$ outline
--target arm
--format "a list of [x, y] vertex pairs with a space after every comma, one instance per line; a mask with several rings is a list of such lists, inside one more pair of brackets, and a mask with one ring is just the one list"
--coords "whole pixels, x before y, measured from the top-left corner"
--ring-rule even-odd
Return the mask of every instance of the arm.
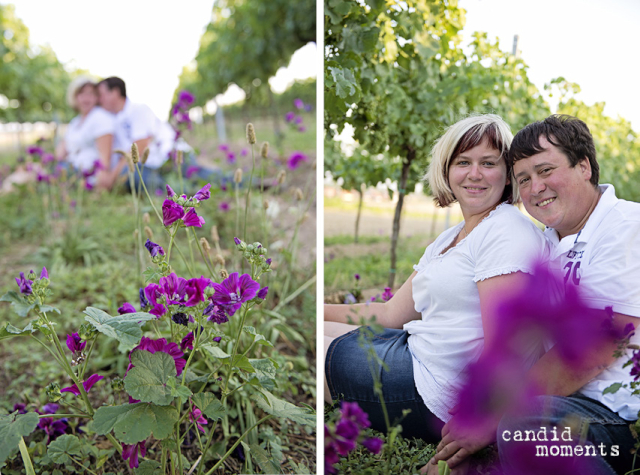
[[100, 162], [103, 168], [102, 170], [99, 170], [96, 176], [97, 186], [100, 189], [105, 189], [110, 190], [113, 186], [117, 176], [114, 172], [110, 170], [110, 165], [112, 145], [113, 138], [112, 134], [106, 134], [95, 139], [96, 147], [98, 151]]
[[141, 157], [146, 149], [149, 145], [151, 141], [151, 137], [146, 137], [148, 138], [141, 139], [134, 142], [137, 146], [138, 148], [140, 158]]
[[376, 322], [387, 328], [392, 328], [401, 329], [404, 324], [410, 321], [422, 318], [421, 314], [415, 310], [412, 294], [412, 281], [417, 272], [414, 271], [408, 279], [394, 295], [390, 300], [384, 303], [365, 303], [350, 305], [324, 305], [324, 320], [343, 323], [358, 323], [359, 319], [363, 318], [367, 321], [372, 321], [374, 317]]
[[58, 143], [58, 144], [55, 151], [55, 155], [57, 160], [60, 161], [64, 160], [67, 157], [68, 153], [66, 149], [66, 144], [64, 140], [63, 140]]

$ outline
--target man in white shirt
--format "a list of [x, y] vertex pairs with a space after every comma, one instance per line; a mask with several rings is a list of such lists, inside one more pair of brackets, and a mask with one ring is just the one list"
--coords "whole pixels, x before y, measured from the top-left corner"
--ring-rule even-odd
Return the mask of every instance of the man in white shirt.
[[[545, 233], [551, 248], [550, 265], [554, 270], [562, 272], [566, 286], [574, 286], [588, 307], [601, 310], [611, 306], [616, 327], [625, 327], [629, 322], [637, 328], [640, 323], [640, 204], [618, 199], [612, 185], [598, 185], [599, 171], [593, 139], [585, 123], [573, 117], [553, 115], [543, 121], [528, 125], [514, 137], [509, 156], [524, 205], [529, 214], [547, 226]], [[548, 396], [538, 396], [533, 412], [503, 417], [497, 431], [498, 448], [504, 473], [515, 474], [526, 472], [522, 464], [522, 446], [516, 441], [503, 439], [502, 433], [529, 430], [539, 431], [542, 426], [555, 425], [560, 434], [567, 418], [577, 418], [589, 427], [584, 444], [590, 443], [598, 449], [597, 456], [587, 458], [597, 474], [624, 473], [631, 469], [633, 456], [630, 452], [635, 442], [628, 425], [638, 418], [640, 399], [627, 388], [603, 395], [603, 390], [615, 383], [631, 383], [630, 367], [622, 367], [631, 355], [630, 349], [619, 359], [612, 357], [618, 343], [612, 342], [590, 350], [579, 370], [565, 362], [553, 347], [533, 366], [530, 374]], [[447, 439], [434, 459], [446, 460], [453, 468], [484, 444]], [[631, 338], [631, 343], [640, 344], [640, 328]]]

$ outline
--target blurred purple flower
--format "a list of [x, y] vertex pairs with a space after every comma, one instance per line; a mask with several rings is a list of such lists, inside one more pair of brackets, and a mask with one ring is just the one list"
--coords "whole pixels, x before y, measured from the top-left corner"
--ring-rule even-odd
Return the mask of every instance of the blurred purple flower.
[[167, 184], [166, 187], [167, 195], [168, 197], [172, 197], [176, 195], [175, 191]]
[[223, 307], [212, 303], [207, 306], [204, 311], [203, 315], [208, 317], [207, 320], [218, 324], [227, 323], [228, 319], [227, 313], [225, 312]]
[[157, 256], [158, 255], [164, 256], [165, 252], [163, 248], [159, 245], [147, 239], [145, 246], [149, 252], [152, 258]]
[[222, 144], [217, 148], [221, 151], [223, 151], [225, 152], [229, 150], [229, 146], [226, 144]]
[[221, 202], [220, 202], [218, 207], [221, 211], [225, 212], [229, 211], [230, 207], [228, 202], [224, 201], [223, 201]]
[[384, 443], [382, 439], [375, 437], [372, 438], [368, 438], [363, 441], [362, 440], [362, 445], [366, 448], [372, 453], [377, 455], [380, 451]]
[[185, 226], [189, 227], [193, 226], [194, 227], [202, 227], [202, 225], [206, 223], [203, 217], [197, 215], [195, 208], [190, 208], [188, 212], [184, 215], [183, 220]]
[[634, 376], [634, 380], [637, 381], [640, 377], [640, 350], [635, 350], [630, 361], [631, 361], [632, 368], [630, 372], [630, 376]]
[[139, 467], [138, 455], [138, 451], [142, 457], [146, 457], [146, 450], [145, 441], [141, 441], [133, 445], [129, 445], [122, 443], [122, 457], [124, 461], [129, 460], [129, 465], [131, 469]]
[[185, 172], [185, 178], [188, 179], [189, 179], [195, 174], [199, 171], [199, 167], [194, 165], [192, 165], [188, 167]]
[[356, 273], [355, 275], [354, 273], [354, 277], [356, 281], [359, 281], [361, 277], [360, 274]]
[[80, 353], [83, 351], [86, 345], [86, 342], [83, 342], [77, 332], [70, 334], [72, 335], [67, 334], [66, 344], [69, 349], [73, 354]]
[[118, 313], [121, 315], [132, 313], [136, 313], [137, 311], [133, 305], [131, 303], [125, 302], [122, 306], [118, 308]]
[[205, 429], [201, 426], [206, 424], [207, 426], [208, 422], [202, 415], [201, 409], [195, 408], [189, 413], [189, 420], [191, 423], [195, 423], [198, 429], [204, 433], [205, 433]]
[[28, 146], [26, 150], [27, 153], [33, 155], [41, 155], [44, 153], [43, 149], [37, 146]]
[[[82, 383], [84, 389], [87, 394], [95, 383], [104, 377], [97, 374], [93, 374], [86, 380], [82, 382]], [[80, 392], [75, 382], [72, 386], [66, 387], [60, 390], [60, 392], [70, 392], [79, 397]]]
[[287, 162], [288, 167], [292, 170], [296, 169], [302, 161], [307, 161], [308, 158], [307, 155], [302, 152], [298, 151], [294, 151], [290, 156]]
[[394, 295], [391, 291], [391, 288], [389, 287], [385, 287], [384, 291], [381, 296], [382, 300], [385, 302], [389, 301], [393, 296]]
[[295, 107], [298, 109], [303, 109], [304, 107], [304, 103], [300, 98], [296, 98], [293, 102]]
[[305, 126], [299, 126], [298, 129], [299, 133], [300, 131], [301, 133], [306, 131], [307, 130]]
[[40, 275], [40, 279], [48, 279], [49, 277], [48, 272], [46, 268], [47, 267], [43, 267]]
[[174, 323], [185, 326], [189, 323], [189, 317], [184, 313], [181, 312], [174, 314], [171, 318]]
[[256, 297], [263, 300], [266, 298], [268, 291], [268, 286], [266, 286], [262, 288], [257, 292], [257, 296]]
[[236, 162], [236, 156], [234, 152], [228, 152], [226, 157], [229, 164], [232, 164]]
[[178, 102], [185, 105], [191, 105], [194, 101], [194, 96], [190, 91], [186, 90], [182, 90], [178, 95]]
[[151, 283], [144, 288], [144, 292], [146, 296], [151, 307], [149, 312], [159, 318], [166, 313], [167, 309], [162, 303], [158, 302], [158, 298], [165, 294], [159, 284]]
[[234, 244], [237, 246], [241, 244], [242, 242], [238, 237], [234, 237]]
[[149, 303], [145, 296], [144, 289], [145, 288], [140, 288], [139, 291], [139, 295], [140, 305], [141, 309], [143, 309], [149, 305]]
[[292, 111], [286, 113], [285, 118], [286, 122], [291, 122], [293, 121], [295, 117], [295, 113]]
[[194, 198], [200, 201], [206, 200], [210, 198], [210, 192], [211, 184], [209, 183], [202, 188], [194, 195]]
[[55, 160], [54, 156], [53, 155], [49, 153], [45, 153], [42, 157], [42, 163], [45, 164], [49, 163]]
[[30, 295], [32, 294], [32, 287], [33, 281], [30, 280], [26, 278], [25, 279], [24, 272], [20, 272], [20, 276], [19, 278], [15, 278], [16, 281], [19, 286], [21, 294]]
[[179, 205], [172, 200], [166, 199], [163, 204], [162, 208], [163, 214], [163, 223], [165, 226], [169, 226], [178, 220], [182, 218], [185, 214], [183, 207]]
[[244, 157], [248, 155], [248, 150], [247, 148], [243, 148], [240, 153], [240, 155]]
[[296, 116], [294, 120], [294, 123], [299, 125], [300, 124], [303, 122], [303, 118], [300, 116]]
[[22, 403], [16, 403], [13, 408], [13, 411], [18, 411], [19, 414], [25, 414], [27, 413], [26, 409], [26, 405]]
[[180, 345], [180, 349], [184, 352], [187, 349], [193, 350], [194, 335], [193, 332], [189, 332], [181, 341]]

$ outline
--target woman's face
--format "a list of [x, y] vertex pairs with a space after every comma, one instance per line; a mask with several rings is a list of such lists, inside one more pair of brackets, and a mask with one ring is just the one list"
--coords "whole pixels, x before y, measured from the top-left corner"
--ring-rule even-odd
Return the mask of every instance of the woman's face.
[[85, 84], [76, 95], [76, 102], [78, 110], [81, 114], [85, 114], [89, 112], [92, 108], [96, 106], [98, 101], [98, 97], [96, 89], [94, 85], [90, 84]]
[[507, 176], [507, 166], [499, 151], [491, 147], [485, 138], [480, 144], [453, 158], [449, 166], [448, 177], [449, 184], [465, 216], [480, 214], [494, 207], [500, 200], [506, 187], [510, 182]]

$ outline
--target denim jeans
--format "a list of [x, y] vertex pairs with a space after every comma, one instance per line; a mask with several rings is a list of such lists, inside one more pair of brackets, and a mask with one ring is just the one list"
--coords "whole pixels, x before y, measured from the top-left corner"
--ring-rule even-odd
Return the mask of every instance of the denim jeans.
[[[504, 416], [498, 428], [497, 441], [501, 464], [505, 474], [513, 475], [541, 473], [545, 475], [559, 474], [602, 475], [623, 474], [630, 470], [633, 462], [633, 456], [630, 452], [634, 445], [635, 441], [629, 428], [630, 422], [622, 418], [597, 401], [576, 393], [568, 397], [552, 396], [539, 396], [533, 399], [526, 409], [517, 413]], [[544, 427], [549, 442], [539, 442]], [[536, 433], [537, 441], [526, 441], [530, 434], [533, 438]], [[524, 436], [524, 440], [516, 439], [518, 432]], [[551, 438], [555, 427], [556, 439]], [[574, 441], [568, 442], [571, 437]]]
[[[375, 335], [366, 345], [371, 345], [380, 359], [384, 361], [387, 371], [377, 363], [369, 362], [366, 349], [359, 344], [358, 337], [364, 326], [337, 338], [332, 342], [327, 352], [325, 363], [325, 372], [332, 399], [358, 403], [361, 408], [368, 414], [373, 429], [383, 432], [387, 431], [382, 404], [374, 389], [373, 371], [382, 383], [383, 398], [391, 427], [399, 421], [403, 429], [401, 436], [420, 438], [432, 443], [437, 443], [440, 439], [440, 433], [443, 423], [428, 410], [416, 388], [414, 382], [412, 357], [407, 344], [408, 333], [398, 329], [386, 329], [381, 333]], [[409, 415], [403, 418], [403, 412], [406, 408], [411, 411]]]

